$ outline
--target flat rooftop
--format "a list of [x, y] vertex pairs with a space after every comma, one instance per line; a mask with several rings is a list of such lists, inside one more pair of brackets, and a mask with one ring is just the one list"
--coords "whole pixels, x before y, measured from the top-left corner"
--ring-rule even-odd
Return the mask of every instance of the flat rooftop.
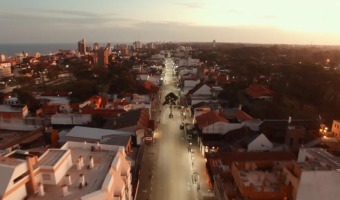
[[49, 100], [49, 102], [47, 103], [52, 104], [58, 104], [56, 105], [63, 104], [67, 104], [71, 101], [67, 98], [69, 97], [65, 97], [51, 96], [36, 96], [36, 99], [43, 100]]
[[340, 157], [335, 156], [331, 154], [325, 150], [320, 148], [306, 148], [303, 150], [310, 154], [319, 161], [325, 165], [325, 164], [329, 166], [334, 169], [340, 169]]
[[265, 192], [276, 192], [280, 190], [279, 187], [280, 187], [279, 180], [275, 173], [271, 172], [264, 171], [258, 170], [249, 170], [251, 171], [243, 170], [239, 170], [239, 174], [242, 181], [245, 186], [250, 186], [250, 184], [252, 184], [256, 187], [255, 188], [258, 186], [265, 186], [264, 189]]
[[[118, 151], [105, 151], [107, 150], [95, 151], [95, 152], [88, 149], [78, 148], [70, 147], [73, 166], [65, 173], [71, 175], [72, 184], [68, 188], [68, 194], [64, 198], [63, 194], [62, 187], [67, 181], [63, 178], [57, 186], [51, 185], [44, 185], [45, 195], [43, 196], [34, 195], [29, 199], [40, 200], [51, 200], [56, 199], [74, 200], [91, 193], [101, 189], [103, 183], [105, 178], [109, 171], [112, 162]], [[84, 167], [78, 171], [75, 163], [79, 156], [82, 156], [84, 160]], [[87, 185], [80, 189], [78, 188], [79, 184], [80, 174], [84, 174]], [[89, 161], [89, 156], [93, 156], [94, 162], [94, 168], [88, 170], [87, 168]], [[55, 161], [52, 157], [50, 161], [47, 157], [45, 161], [47, 164], [51, 164]], [[59, 152], [52, 151], [50, 156], [57, 155], [55, 156], [61, 156]], [[46, 155], [46, 157], [50, 155]]]
[[0, 112], [11, 112], [15, 113], [16, 112], [20, 112], [21, 114], [23, 106], [19, 105], [21, 106], [17, 105], [19, 106], [14, 106], [2, 104], [0, 104]]

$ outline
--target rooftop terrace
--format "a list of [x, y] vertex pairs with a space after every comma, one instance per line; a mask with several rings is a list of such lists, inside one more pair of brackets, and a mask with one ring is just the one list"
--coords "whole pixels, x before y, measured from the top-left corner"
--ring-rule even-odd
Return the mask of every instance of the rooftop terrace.
[[[91, 151], [91, 149], [85, 148], [80, 146], [76, 147], [68, 147], [71, 151], [72, 163], [76, 163], [80, 156], [83, 157], [83, 162], [84, 166], [79, 170], [77, 169], [77, 165], [75, 164], [68, 170], [65, 177], [61, 179], [60, 183], [56, 186], [52, 185], [44, 185], [45, 195], [41, 196], [35, 195], [30, 199], [40, 200], [44, 200], [61, 199], [70, 200], [79, 199], [81, 197], [101, 189], [102, 185], [110, 167], [113, 160], [116, 155], [117, 151], [111, 150]], [[51, 150], [40, 162], [46, 165], [52, 165], [58, 160], [57, 158], [67, 151], [65, 150]], [[82, 178], [80, 174], [84, 174], [86, 184], [83, 188], [79, 188], [79, 184]], [[71, 183], [67, 188], [68, 191], [65, 193], [62, 186], [68, 185], [68, 179], [67, 175], [71, 176], [70, 177]], [[90, 163], [90, 159], [91, 155], [93, 157], [94, 167], [90, 169], [88, 167]]]

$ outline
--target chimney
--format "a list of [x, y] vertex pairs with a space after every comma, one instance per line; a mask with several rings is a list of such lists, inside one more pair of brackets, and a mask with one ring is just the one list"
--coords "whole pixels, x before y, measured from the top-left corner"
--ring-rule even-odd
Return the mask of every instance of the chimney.
[[241, 110], [242, 110], [242, 104], [239, 104], [239, 105], [238, 109]]
[[65, 178], [66, 180], [65, 179], [66, 185], [70, 186], [71, 184], [72, 186], [72, 182], [70, 174], [66, 174]]
[[84, 164], [83, 163], [83, 157], [81, 156], [79, 156], [77, 160], [76, 166], [77, 164], [77, 170], [81, 170], [81, 168], [82, 168]]
[[292, 117], [290, 115], [288, 119], [288, 124], [291, 124]]
[[44, 188], [43, 184], [41, 183], [39, 183], [38, 186], [38, 195], [40, 196], [44, 196], [45, 195]]
[[65, 183], [63, 186], [62, 184], [62, 189], [63, 197], [67, 196], [69, 194], [68, 189], [68, 187]]
[[93, 156], [90, 156], [90, 159], [89, 166], [91, 170], [94, 166], [94, 161]]
[[101, 146], [99, 142], [99, 140], [96, 144], [97, 150], [100, 151], [101, 150]]
[[84, 174], [80, 174], [79, 183], [80, 188], [81, 187], [85, 186], [85, 178]]

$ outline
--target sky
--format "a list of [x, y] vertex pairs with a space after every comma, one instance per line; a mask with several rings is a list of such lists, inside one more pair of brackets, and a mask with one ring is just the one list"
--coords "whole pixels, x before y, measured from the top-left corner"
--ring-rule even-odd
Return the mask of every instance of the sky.
[[295, 44], [316, 44], [339, 45], [340, 41], [340, 0], [334, 0], [57, 0], [0, 0], [0, 44], [9, 43], [73, 43], [78, 41], [82, 38], [90, 42], [132, 42], [138, 40], [142, 42], [168, 41], [177, 42], [217, 42]]

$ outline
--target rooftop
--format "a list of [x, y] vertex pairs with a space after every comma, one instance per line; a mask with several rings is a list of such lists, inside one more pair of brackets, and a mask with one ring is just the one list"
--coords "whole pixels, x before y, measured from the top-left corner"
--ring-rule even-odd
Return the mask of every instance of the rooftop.
[[54, 166], [67, 151], [65, 150], [55, 149], [51, 149], [47, 151], [47, 152], [42, 159], [39, 160], [38, 165], [39, 166]]
[[12, 113], [16, 112], [20, 112], [20, 113], [22, 112], [22, 108], [25, 106], [21, 105], [15, 105], [17, 106], [11, 105], [7, 105], [1, 104], [0, 107], [0, 112], [14, 112]]
[[[87, 167], [83, 167], [81, 170], [77, 170], [77, 166], [73, 165], [67, 172], [71, 177], [72, 183], [68, 188], [68, 195], [63, 196], [62, 186], [66, 184], [66, 180], [62, 179], [58, 185], [44, 185], [45, 195], [41, 197], [37, 195], [34, 196], [30, 199], [42, 200], [61, 199], [70, 200], [79, 199], [81, 197], [101, 189], [104, 181], [112, 162], [118, 151], [110, 150], [92, 151], [86, 147], [86, 149], [80, 146], [76, 146], [72, 147], [68, 147], [71, 151], [72, 163], [76, 163], [78, 158], [81, 156], [84, 158], [84, 165], [87, 166], [88, 165], [90, 156], [93, 156], [95, 165], [93, 169], [87, 169]], [[48, 157], [46, 159], [42, 159], [41, 162], [50, 165], [59, 159], [54, 158], [50, 158], [50, 156], [62, 156], [59, 154], [67, 152], [64, 150], [58, 152], [60, 150], [51, 151], [44, 157]], [[80, 189], [78, 186], [80, 178], [80, 174], [83, 174], [88, 185]]]
[[[312, 159], [316, 162], [320, 163], [323, 167], [318, 169], [326, 168], [339, 169], [340, 169], [340, 157], [335, 156], [325, 150], [321, 148], [302, 148], [304, 149], [300, 149], [299, 158], [298, 162], [299, 161], [302, 162], [305, 160], [301, 160], [300, 154], [305, 152], [305, 153], [309, 154], [306, 156], [309, 157], [309, 160], [313, 160]], [[302, 165], [300, 166], [307, 170], [310, 169], [307, 164]], [[317, 166], [316, 166], [311, 170], [315, 170], [315, 167], [319, 167]], [[309, 164], [310, 165], [311, 165], [310, 161]]]
[[36, 96], [36, 99], [41, 100], [46, 100], [50, 101], [47, 103], [52, 104], [68, 104], [69, 102], [69, 101], [68, 97], [64, 97], [52, 96]]

